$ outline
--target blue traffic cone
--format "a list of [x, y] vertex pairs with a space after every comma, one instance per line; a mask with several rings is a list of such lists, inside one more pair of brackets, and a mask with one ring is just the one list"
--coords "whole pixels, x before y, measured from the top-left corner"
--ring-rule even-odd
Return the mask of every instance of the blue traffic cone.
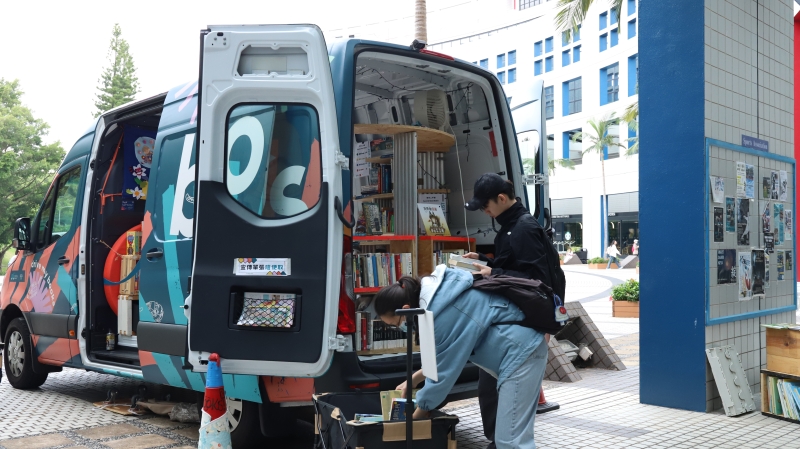
[[219, 358], [218, 354], [214, 353], [209, 357], [208, 370], [206, 376], [206, 384], [200, 429], [199, 434], [198, 449], [232, 449], [230, 434], [227, 416], [226, 403]]

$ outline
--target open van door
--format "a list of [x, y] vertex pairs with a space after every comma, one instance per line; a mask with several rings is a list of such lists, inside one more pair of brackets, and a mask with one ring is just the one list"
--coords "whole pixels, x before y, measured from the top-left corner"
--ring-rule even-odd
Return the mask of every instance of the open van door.
[[196, 371], [205, 371], [209, 354], [219, 353], [224, 373], [301, 377], [321, 375], [327, 370], [335, 347], [343, 229], [334, 209], [341, 191], [341, 165], [347, 165], [339, 150], [333, 83], [325, 41], [321, 29], [312, 25], [272, 25], [264, 26], [213, 26], [201, 33], [201, 63], [197, 153], [197, 184], [193, 265], [191, 289], [185, 308], [189, 324], [189, 361]]

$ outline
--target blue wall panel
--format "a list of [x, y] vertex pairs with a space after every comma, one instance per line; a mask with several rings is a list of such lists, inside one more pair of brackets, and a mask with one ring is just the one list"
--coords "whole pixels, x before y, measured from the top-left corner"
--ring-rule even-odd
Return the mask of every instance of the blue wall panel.
[[[639, 98], [642, 147], [649, 149], [640, 154], [640, 238], [646, 249], [641, 255], [640, 364], [640, 399], [643, 403], [705, 412], [706, 404], [705, 316], [704, 297], [705, 282], [704, 185], [709, 182], [705, 175], [704, 140], [704, 2], [695, 0], [642, 1], [639, 12], [639, 44], [640, 72]], [[671, 126], [663, 126], [667, 116]]]

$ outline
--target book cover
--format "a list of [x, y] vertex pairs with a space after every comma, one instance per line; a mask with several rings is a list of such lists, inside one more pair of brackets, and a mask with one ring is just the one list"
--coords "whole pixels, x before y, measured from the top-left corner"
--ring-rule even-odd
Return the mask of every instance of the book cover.
[[472, 272], [476, 272], [480, 271], [472, 264], [476, 263], [485, 266], [489, 263], [476, 259], [465, 258], [465, 257], [452, 253], [451, 253], [448, 261], [448, 265], [454, 268]]
[[381, 212], [378, 204], [369, 202], [363, 202], [362, 207], [365, 218], [366, 235], [382, 235]]
[[423, 203], [418, 205], [420, 219], [426, 235], [431, 236], [451, 236], [450, 231], [440, 205]]

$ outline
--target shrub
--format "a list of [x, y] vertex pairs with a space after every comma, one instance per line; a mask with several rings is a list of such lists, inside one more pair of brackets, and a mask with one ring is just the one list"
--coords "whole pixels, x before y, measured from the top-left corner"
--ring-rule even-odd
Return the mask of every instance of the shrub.
[[622, 301], [639, 302], [639, 282], [633, 279], [629, 279], [623, 283], [612, 288], [612, 292], [611, 299], [617, 301]]
[[586, 262], [588, 263], [591, 264], [607, 264], [609, 260], [601, 257], [596, 257], [594, 258], [590, 259]]

